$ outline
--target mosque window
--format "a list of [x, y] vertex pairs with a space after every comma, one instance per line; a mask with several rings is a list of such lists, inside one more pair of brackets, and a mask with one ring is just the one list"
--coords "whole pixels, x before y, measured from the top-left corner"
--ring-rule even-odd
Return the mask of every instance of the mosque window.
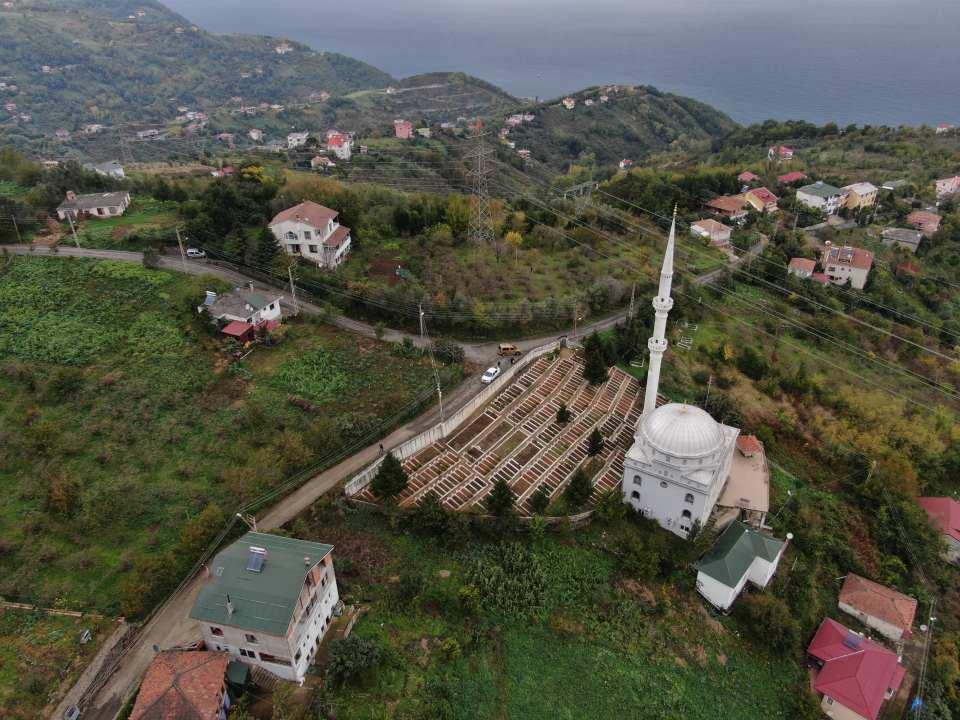
[[640, 497], [640, 493], [636, 491], [632, 491], [631, 496], [634, 499], [639, 499]]
[[685, 502], [691, 504], [694, 502], [694, 495], [691, 493], [687, 493], [685, 496]]
[[661, 481], [660, 483], [660, 487], [662, 488], [666, 488], [668, 487], [668, 483], [665, 481]]
[[634, 475], [633, 479], [633, 483], [639, 487], [642, 483], [642, 479], [640, 475]]
[[691, 512], [689, 510], [685, 509], [681, 514], [682, 518], [691, 518], [692, 516]]

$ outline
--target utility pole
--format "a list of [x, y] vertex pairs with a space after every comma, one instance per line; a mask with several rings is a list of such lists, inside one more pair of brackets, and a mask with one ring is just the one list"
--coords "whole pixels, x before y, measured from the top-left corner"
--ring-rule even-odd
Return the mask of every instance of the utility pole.
[[477, 119], [471, 138], [475, 144], [475, 150], [466, 157], [475, 161], [475, 169], [469, 173], [473, 179], [473, 192], [476, 197], [476, 212], [470, 223], [468, 231], [468, 239], [474, 246], [482, 246], [491, 244], [494, 240], [489, 201], [488, 182], [489, 176], [492, 171], [488, 165], [488, 160], [492, 151], [488, 148], [484, 139], [486, 134], [483, 130], [482, 121]]
[[14, 227], [17, 238], [18, 245], [22, 243], [22, 239], [16, 220], [15, 216], [11, 215], [12, 222]]
[[573, 333], [571, 339], [575, 338], [577, 334], [577, 329], [579, 317], [579, 303], [577, 302], [574, 306], [574, 322]]
[[175, 229], [176, 236], [181, 257], [182, 267], [184, 272], [187, 273], [186, 255], [184, 246], [180, 232], [179, 226], [176, 226]]
[[708, 407], [710, 390], [711, 389], [713, 377], [712, 373], [709, 375], [704, 404], [704, 407]]
[[292, 298], [292, 302], [294, 309], [294, 315], [299, 315], [299, 307], [296, 295], [296, 287], [294, 282], [293, 269], [293, 263], [288, 266], [288, 273], [289, 279]]
[[628, 312], [628, 321], [633, 319], [635, 303], [635, 299], [636, 283], [633, 283], [632, 287]]
[[72, 233], [75, 243], [79, 249], [80, 245], [72, 215], [69, 211], [65, 214], [69, 222]]
[[424, 323], [424, 312], [422, 309], [422, 304], [418, 304], [419, 320], [420, 336], [421, 342], [423, 341], [425, 332]]

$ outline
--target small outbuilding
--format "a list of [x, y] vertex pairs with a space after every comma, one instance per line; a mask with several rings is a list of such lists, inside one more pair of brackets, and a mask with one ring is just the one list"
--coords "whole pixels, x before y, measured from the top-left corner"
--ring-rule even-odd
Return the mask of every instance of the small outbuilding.
[[715, 544], [697, 564], [697, 591], [718, 609], [725, 611], [729, 609], [748, 581], [760, 589], [766, 588], [775, 573], [787, 543], [753, 529], [742, 522], [737, 521], [730, 524]]
[[942, 557], [948, 561], [960, 565], [960, 502], [950, 497], [920, 497], [917, 501], [927, 513], [933, 525], [942, 533], [945, 543]]

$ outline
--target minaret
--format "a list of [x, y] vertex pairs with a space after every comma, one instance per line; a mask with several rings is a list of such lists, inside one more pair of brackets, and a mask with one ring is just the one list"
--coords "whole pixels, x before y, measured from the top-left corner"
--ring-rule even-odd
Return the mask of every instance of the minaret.
[[649, 366], [646, 383], [643, 417], [656, 408], [656, 403], [662, 359], [668, 344], [665, 335], [668, 314], [674, 303], [671, 293], [673, 270], [673, 259], [675, 242], [676, 212], [675, 208], [660, 276], [658, 293], [652, 302], [655, 313], [655, 320], [653, 334], [648, 340], [650, 355]]

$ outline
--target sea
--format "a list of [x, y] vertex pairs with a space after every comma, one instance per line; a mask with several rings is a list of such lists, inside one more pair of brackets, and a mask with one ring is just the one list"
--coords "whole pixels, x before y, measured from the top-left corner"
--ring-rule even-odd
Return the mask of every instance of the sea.
[[817, 123], [909, 125], [960, 123], [960, 1], [956, 0], [683, 0], [488, 0], [419, 0], [415, 3], [359, 0], [166, 0], [167, 5], [193, 22], [215, 32], [253, 33], [280, 36], [364, 60], [398, 78], [433, 71], [463, 71], [498, 85], [514, 95], [550, 99], [590, 86], [611, 83], [645, 84], [707, 102], [744, 124], [770, 119], [802, 119]]

